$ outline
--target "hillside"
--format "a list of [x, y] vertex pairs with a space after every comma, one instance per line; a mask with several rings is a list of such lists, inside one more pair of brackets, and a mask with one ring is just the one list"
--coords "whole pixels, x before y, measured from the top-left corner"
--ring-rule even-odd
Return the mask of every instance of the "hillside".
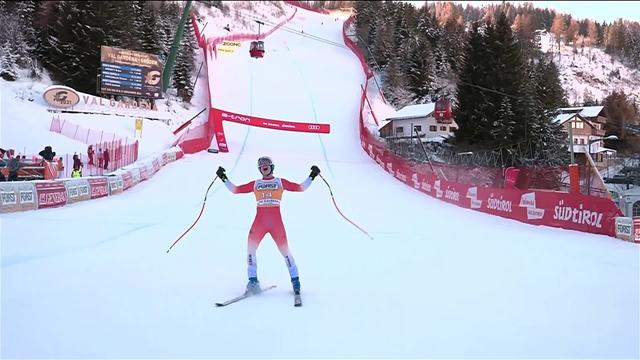
[[599, 102], [615, 90], [621, 90], [635, 98], [636, 104], [640, 105], [640, 98], [636, 92], [640, 87], [640, 71], [636, 69], [631, 69], [610, 55], [605, 53], [603, 49], [577, 46], [575, 54], [573, 48], [573, 44], [562, 43], [559, 52], [553, 35], [545, 32], [541, 37], [542, 52], [553, 54], [553, 59], [560, 73], [560, 81], [567, 95], [567, 101], [572, 105], [582, 105], [586, 98]]

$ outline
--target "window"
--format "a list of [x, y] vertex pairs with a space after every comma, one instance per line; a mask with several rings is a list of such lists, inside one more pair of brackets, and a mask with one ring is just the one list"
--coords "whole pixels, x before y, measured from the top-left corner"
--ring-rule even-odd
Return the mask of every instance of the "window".
[[574, 144], [578, 144], [579, 140], [578, 138], [574, 138], [573, 141], [574, 139]]
[[396, 130], [396, 134], [400, 134], [404, 133], [404, 128], [402, 127], [397, 127]]
[[414, 130], [419, 132], [423, 130], [422, 129], [421, 125], [415, 125], [414, 128]]
[[429, 126], [429, 131], [434, 132], [438, 131], [437, 130], [437, 126], [433, 125]]
[[572, 128], [577, 129], [583, 129], [584, 127], [584, 123], [581, 121], [573, 121], [572, 124]]
[[456, 127], [450, 126], [449, 130], [450, 130], [451, 133], [455, 132], [457, 129]]
[[581, 138], [580, 140], [580, 144], [583, 145], [585, 144], [585, 139]]
[[446, 132], [447, 131], [447, 127], [445, 126], [440, 126], [440, 131], [445, 131]]
[[632, 215], [633, 217], [640, 216], [640, 201], [636, 201], [633, 205], [632, 208]]

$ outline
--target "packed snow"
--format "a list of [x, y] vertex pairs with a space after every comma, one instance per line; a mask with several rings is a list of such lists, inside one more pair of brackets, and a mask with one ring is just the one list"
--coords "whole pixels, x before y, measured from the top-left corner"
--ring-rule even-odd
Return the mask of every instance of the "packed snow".
[[[331, 123], [331, 135], [282, 132], [225, 122], [230, 153], [198, 153], [168, 165], [150, 179], [119, 195], [53, 209], [1, 215], [2, 289], [1, 349], [3, 358], [375, 358], [570, 358], [639, 358], [640, 246], [603, 236], [529, 225], [460, 208], [423, 195], [399, 182], [370, 159], [360, 147], [357, 121], [363, 74], [357, 59], [348, 49], [282, 30], [265, 39], [266, 53], [264, 59], [251, 59], [245, 50], [218, 56], [210, 83], [217, 88], [213, 104], [230, 111], [283, 120]], [[246, 281], [246, 237], [256, 210], [253, 195], [233, 195], [217, 180], [209, 190], [203, 215], [192, 231], [167, 254], [168, 247], [195, 221], [218, 165], [225, 167], [230, 180], [238, 185], [257, 178], [256, 159], [264, 154], [274, 158], [276, 175], [301, 183], [308, 175], [311, 164], [319, 165], [343, 214], [374, 236], [370, 240], [339, 215], [326, 184], [319, 177], [305, 193], [285, 193], [281, 209], [291, 249], [299, 268], [304, 305], [295, 309], [286, 265], [268, 234], [258, 250], [258, 275], [263, 285], [276, 284], [277, 289], [220, 309], [213, 304], [242, 294]], [[329, 16], [299, 10], [289, 27], [342, 44], [342, 23]], [[2, 128], [9, 117], [3, 84]], [[43, 125], [24, 121], [25, 132], [12, 135], [26, 137], [31, 128]], [[25, 105], [23, 121], [36, 111]]]

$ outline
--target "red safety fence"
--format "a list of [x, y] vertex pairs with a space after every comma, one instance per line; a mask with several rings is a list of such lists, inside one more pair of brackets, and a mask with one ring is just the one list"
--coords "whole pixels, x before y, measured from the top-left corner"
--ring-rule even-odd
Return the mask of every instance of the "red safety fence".
[[62, 119], [58, 116], [53, 116], [50, 126], [50, 131], [58, 133], [72, 139], [88, 144], [110, 142], [118, 140], [122, 138], [114, 133], [102, 130], [95, 130], [83, 127], [77, 124]]
[[[51, 120], [50, 131], [59, 133], [75, 140], [83, 142], [87, 144], [87, 148], [75, 154], [57, 154], [55, 160], [57, 167], [57, 178], [66, 178], [71, 177], [74, 164], [74, 155], [77, 155], [82, 164], [82, 176], [98, 175], [102, 175], [133, 163], [138, 159], [138, 155], [139, 145], [137, 140], [120, 137], [113, 133], [100, 130], [89, 129], [61, 119], [56, 115]], [[89, 145], [93, 149], [93, 154], [89, 156]], [[61, 159], [63, 165], [59, 165]]]
[[548, 185], [549, 179], [562, 179], [563, 173], [568, 173], [568, 169], [561, 167], [534, 167], [514, 170], [508, 169], [453, 165], [435, 162], [419, 163], [402, 158], [391, 151], [381, 139], [371, 133], [365, 124], [372, 109], [366, 109], [368, 80], [372, 73], [369, 67], [356, 44], [347, 35], [347, 29], [353, 20], [353, 16], [344, 23], [343, 31], [344, 41], [360, 60], [366, 80], [361, 94], [359, 124], [361, 145], [367, 154], [396, 179], [419, 191], [446, 202], [467, 208], [536, 225], [544, 225], [593, 233], [615, 236], [615, 218], [623, 214], [610, 198], [591, 196], [575, 193], [533, 189], [532, 186], [561, 186], [562, 180], [558, 184]]

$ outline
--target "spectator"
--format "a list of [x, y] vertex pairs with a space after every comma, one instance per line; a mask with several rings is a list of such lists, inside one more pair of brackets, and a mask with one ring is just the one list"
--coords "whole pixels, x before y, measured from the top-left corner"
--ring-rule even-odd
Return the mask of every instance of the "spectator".
[[3, 171], [5, 169], [0, 169], [0, 182], [2, 182], [6, 181], [6, 178]]
[[98, 167], [101, 168], [103, 167], [103, 153], [102, 148], [99, 148], [97, 156], [98, 158]]
[[39, 154], [44, 160], [49, 161], [53, 161], [56, 154], [56, 153], [52, 151], [52, 147], [51, 146], [47, 146], [43, 149], [45, 150], [40, 151]]
[[11, 158], [8, 163], [7, 166], [9, 173], [8, 181], [17, 181], [17, 174], [20, 167], [20, 158], [18, 155], [17, 157]]
[[108, 149], [105, 149], [103, 154], [104, 164], [104, 170], [106, 170], [108, 169], [108, 165], [110, 160], [110, 157]]
[[7, 151], [1, 148], [0, 149], [0, 167], [2, 167], [6, 166], [8, 160], [6, 155], [7, 153]]
[[64, 176], [64, 166], [63, 162], [62, 157], [59, 157], [57, 164], [58, 172], [58, 178], [63, 178]]
[[94, 154], [95, 152], [92, 145], [89, 145], [87, 153], [88, 153], [88, 157], [89, 161], [88, 164], [89, 165], [95, 166], [94, 159]]
[[74, 152], [73, 159], [73, 170], [81, 170], [81, 169], [83, 166], [83, 164], [80, 159], [76, 152], [75, 154]]

